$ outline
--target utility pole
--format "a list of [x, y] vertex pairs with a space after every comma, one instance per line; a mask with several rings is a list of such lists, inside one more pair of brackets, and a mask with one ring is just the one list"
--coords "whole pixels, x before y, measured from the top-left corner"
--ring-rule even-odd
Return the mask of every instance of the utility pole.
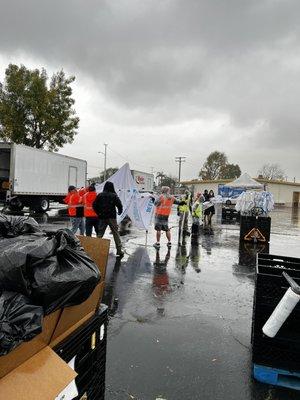
[[180, 156], [179, 157], [175, 157], [175, 162], [178, 162], [179, 164], [179, 168], [178, 181], [178, 185], [180, 185], [181, 175], [181, 164], [186, 161], [186, 159], [185, 161], [186, 157]]
[[108, 144], [104, 143], [105, 150], [104, 153], [104, 181], [106, 181], [106, 177], [107, 165], [107, 148]]
[[105, 152], [99, 151], [98, 152], [99, 154], [103, 154], [104, 156], [104, 173], [103, 177], [104, 181], [103, 179], [104, 183], [106, 181], [107, 169], [107, 148], [108, 144], [104, 143], [105, 150], [103, 151]]

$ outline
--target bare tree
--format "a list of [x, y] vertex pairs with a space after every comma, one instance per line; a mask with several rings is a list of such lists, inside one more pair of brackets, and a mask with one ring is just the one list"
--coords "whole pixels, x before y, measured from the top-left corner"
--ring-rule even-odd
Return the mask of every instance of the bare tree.
[[269, 180], [284, 180], [285, 176], [285, 172], [284, 171], [280, 166], [281, 165], [274, 163], [276, 164], [265, 164], [258, 172], [259, 175], [263, 177], [262, 178]]

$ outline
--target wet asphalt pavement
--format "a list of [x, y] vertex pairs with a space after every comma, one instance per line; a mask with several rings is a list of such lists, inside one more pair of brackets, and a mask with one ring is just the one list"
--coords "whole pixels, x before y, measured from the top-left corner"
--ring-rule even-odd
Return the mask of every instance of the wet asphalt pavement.
[[[251, 349], [250, 340], [256, 256], [257, 251], [267, 251], [263, 247], [239, 246], [239, 225], [230, 225], [215, 226], [214, 236], [200, 236], [200, 247], [191, 247], [189, 239], [186, 246], [177, 247], [177, 216], [171, 218], [173, 247], [169, 252], [166, 246], [166, 239], [162, 238], [162, 245], [159, 253], [153, 248], [154, 232], [150, 232], [146, 241], [145, 233], [134, 230], [122, 237], [126, 253], [121, 262], [114, 257], [114, 244], [112, 244], [108, 266], [104, 302], [110, 307], [110, 319], [108, 337], [106, 385], [106, 400], [132, 399], [147, 400], [163, 399], [170, 400], [219, 400], [224, 399], [233, 400], [269, 400], [300, 399], [300, 392], [277, 388], [255, 382], [251, 377]], [[269, 252], [274, 254], [300, 257], [300, 210], [280, 209], [272, 213], [272, 231]], [[66, 226], [67, 222], [51, 213], [38, 219], [48, 229], [55, 229]], [[113, 238], [107, 231], [106, 237]]]

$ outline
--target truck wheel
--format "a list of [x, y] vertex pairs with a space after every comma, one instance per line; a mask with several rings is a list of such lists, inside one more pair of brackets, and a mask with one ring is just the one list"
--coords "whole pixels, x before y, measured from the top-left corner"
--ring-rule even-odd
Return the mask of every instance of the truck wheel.
[[18, 212], [22, 211], [22, 210], [24, 206], [22, 202], [19, 198], [15, 197], [10, 200], [9, 205], [10, 210], [14, 212]]
[[35, 212], [39, 212], [43, 213], [47, 211], [49, 208], [50, 204], [48, 199], [46, 198], [38, 198], [40, 199], [36, 199], [32, 207]]

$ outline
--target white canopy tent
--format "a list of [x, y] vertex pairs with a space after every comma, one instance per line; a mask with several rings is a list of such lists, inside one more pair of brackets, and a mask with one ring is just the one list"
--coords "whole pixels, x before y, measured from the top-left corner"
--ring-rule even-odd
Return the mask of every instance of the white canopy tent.
[[249, 174], [247, 173], [243, 173], [240, 177], [229, 183], [223, 186], [228, 187], [242, 188], [249, 189], [263, 189], [263, 185], [260, 183], [251, 178]]
[[[114, 183], [115, 190], [121, 201], [123, 206], [123, 214], [117, 217], [117, 222], [119, 223], [128, 215], [131, 220], [133, 225], [140, 229], [148, 230], [151, 223], [154, 211], [154, 203], [151, 194], [140, 194], [131, 173], [128, 162], [107, 180], [108, 181]], [[95, 185], [97, 193], [102, 193], [105, 183]]]

